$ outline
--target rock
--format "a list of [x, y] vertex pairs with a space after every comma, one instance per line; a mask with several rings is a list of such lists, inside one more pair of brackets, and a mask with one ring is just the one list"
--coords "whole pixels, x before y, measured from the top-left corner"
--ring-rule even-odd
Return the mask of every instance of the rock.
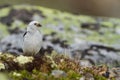
[[[93, 61], [95, 64], [99, 64], [97, 63], [102, 64], [107, 63], [107, 65], [115, 64], [113, 65], [116, 66], [117, 66], [120, 60], [120, 57], [118, 53], [113, 51], [109, 51], [109, 53], [107, 50], [101, 49], [94, 50], [90, 49], [92, 50], [88, 50], [87, 49], [86, 54], [83, 55], [83, 58], [86, 59]], [[84, 53], [85, 53], [85, 52], [84, 51]]]
[[87, 43], [87, 41], [76, 38], [74, 39], [74, 43], [70, 44], [70, 46], [72, 50], [82, 50], [80, 51], [88, 49], [90, 46], [88, 41]]
[[[119, 65], [120, 59], [120, 57], [119, 52], [120, 54], [119, 48], [118, 48], [111, 46], [106, 45], [101, 43], [91, 42], [86, 41], [82, 40], [81, 40], [77, 38], [74, 39], [74, 43], [69, 44], [68, 45], [66, 40], [61, 40], [63, 39], [59, 38], [56, 32], [54, 32], [48, 35], [44, 35], [44, 40], [43, 38], [44, 43], [43, 46], [40, 51], [40, 54], [48, 53], [51, 54], [54, 49], [57, 53], [62, 53], [66, 55], [66, 54], [71, 58], [79, 60], [87, 60], [89, 61], [88, 62], [85, 61], [85, 64], [83, 65], [89, 66], [89, 62], [93, 65], [94, 64], [102, 64], [107, 63], [107, 65], [111, 65], [113, 64], [115, 66], [119, 66], [120, 64]], [[0, 51], [3, 52], [8, 52], [14, 54], [20, 55], [22, 52], [22, 45], [24, 30], [22, 31], [18, 30], [20, 29], [15, 29], [15, 31], [13, 30], [11, 34], [11, 35], [8, 36], [2, 39], [0, 43]], [[83, 64], [82, 62], [81, 64]]]
[[[117, 48], [111, 47], [106, 46], [108, 45], [98, 43], [94, 43], [81, 40], [77, 39], [75, 39], [76, 43], [68, 45], [68, 44], [65, 43], [68, 42], [59, 38], [56, 38], [57, 34], [49, 34], [51, 35], [44, 36], [44, 42], [43, 46], [40, 51], [40, 54], [43, 54], [47, 52], [47, 53], [51, 54], [53, 50], [54, 50], [59, 53], [67, 54], [69, 57], [79, 60], [87, 60], [89, 61], [87, 62], [85, 61], [85, 64], [83, 65], [90, 66], [88, 62], [92, 64], [102, 64], [107, 63], [107, 65], [111, 65], [113, 64], [115, 66], [119, 66], [120, 64], [119, 65], [120, 60], [119, 51]], [[22, 53], [22, 44], [24, 31], [20, 31], [18, 30], [17, 32], [13, 33], [10, 35], [2, 39], [0, 43], [0, 51], [3, 52], [7, 52], [19, 55]], [[81, 64], [83, 64], [82, 62]]]
[[116, 30], [115, 30], [117, 34], [119, 34], [120, 36], [120, 28], [116, 28]]
[[110, 70], [110, 78], [113, 78], [114, 76], [115, 80], [120, 80], [120, 68], [112, 68], [114, 69]]
[[79, 79], [80, 80], [85, 80], [85, 77], [84, 76]]
[[86, 73], [84, 76], [79, 79], [80, 80], [95, 80], [92, 74], [90, 73]]
[[[23, 41], [23, 35], [25, 31], [21, 31], [17, 30], [17, 32], [13, 33], [10, 35], [4, 38], [0, 41], [0, 51], [5, 53], [6, 52], [19, 55], [24, 51], [22, 51], [22, 47], [23, 43], [22, 45]], [[44, 36], [44, 40], [43, 45], [40, 51], [40, 55], [41, 54], [47, 53], [46, 52], [50, 54], [50, 52], [51, 54], [53, 50], [57, 51], [59, 53], [64, 53], [66, 49], [68, 46], [69, 45], [65, 44], [65, 41], [58, 38], [56, 39], [54, 39], [54, 36], [50, 35], [46, 36]]]
[[85, 76], [85, 80], [94, 80], [93, 74], [89, 73], [86, 73]]
[[53, 70], [51, 74], [52, 75], [56, 78], [65, 77], [68, 75], [63, 71], [61, 70]]
[[119, 52], [120, 52], [118, 48], [115, 47], [111, 47], [107, 45], [99, 43], [91, 42], [84, 41], [80, 40], [77, 39], [77, 43], [71, 44], [70, 46], [71, 50], [71, 54], [73, 57], [73, 58], [77, 59], [88, 60], [90, 63], [95, 64], [102, 64], [107, 63], [107, 65], [109, 65], [114, 64], [112, 65], [116, 66], [120, 65], [119, 63], [120, 61], [120, 56]]
[[0, 5], [0, 9], [12, 6], [8, 4], [3, 4], [5, 5]]
[[81, 28], [89, 29], [94, 30], [99, 30], [100, 26], [100, 24], [98, 23], [82, 23], [81, 26]]
[[33, 17], [34, 13], [35, 13], [39, 14], [42, 18], [46, 18], [45, 17], [39, 10], [31, 10], [31, 11], [24, 9], [17, 10], [15, 9], [11, 9], [8, 15], [9, 16], [1, 17], [0, 22], [3, 22], [1, 23], [8, 25], [6, 26], [11, 26], [11, 25], [15, 18], [16, 19], [23, 21], [25, 23], [27, 23], [31, 21]]
[[0, 43], [0, 51], [3, 52], [8, 52], [18, 54], [22, 53], [22, 48], [21, 50], [22, 46], [23, 40], [23, 35], [24, 31], [23, 33], [15, 34], [10, 35], [2, 39]]
[[92, 64], [87, 60], [80, 60], [80, 66], [87, 67], [92, 67]]
[[39, 14], [34, 14], [32, 18], [32, 20], [39, 21], [41, 22], [43, 19], [44, 18], [38, 15]]

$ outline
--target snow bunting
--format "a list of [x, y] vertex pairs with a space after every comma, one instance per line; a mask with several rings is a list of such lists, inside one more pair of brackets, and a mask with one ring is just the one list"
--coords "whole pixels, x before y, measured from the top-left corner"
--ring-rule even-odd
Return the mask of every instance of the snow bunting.
[[41, 25], [40, 23], [36, 21], [32, 21], [32, 23], [31, 21], [27, 27], [27, 29], [24, 35], [23, 36], [23, 55], [33, 56], [38, 53], [41, 48], [43, 42], [42, 39], [43, 41], [43, 36], [39, 30], [37, 29], [42, 26]]

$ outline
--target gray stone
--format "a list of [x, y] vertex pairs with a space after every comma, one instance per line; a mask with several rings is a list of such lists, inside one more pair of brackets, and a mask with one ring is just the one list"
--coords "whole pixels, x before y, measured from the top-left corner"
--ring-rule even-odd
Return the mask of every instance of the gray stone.
[[61, 70], [53, 70], [51, 74], [52, 75], [56, 78], [65, 77], [68, 75], [63, 71]]
[[[13, 34], [6, 37], [1, 40], [0, 45], [0, 51], [3, 52], [14, 52], [18, 54], [23, 51], [21, 51], [23, 40], [23, 33], [19, 33], [21, 34]], [[18, 52], [19, 50], [21, 52]], [[17, 49], [18, 51], [16, 51]]]

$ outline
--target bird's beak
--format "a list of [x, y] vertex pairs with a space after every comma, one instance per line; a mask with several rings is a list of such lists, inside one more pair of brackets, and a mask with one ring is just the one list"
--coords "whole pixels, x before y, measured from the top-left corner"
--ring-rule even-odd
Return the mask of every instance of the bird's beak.
[[37, 23], [36, 25], [37, 27], [41, 27], [43, 26], [39, 23]]

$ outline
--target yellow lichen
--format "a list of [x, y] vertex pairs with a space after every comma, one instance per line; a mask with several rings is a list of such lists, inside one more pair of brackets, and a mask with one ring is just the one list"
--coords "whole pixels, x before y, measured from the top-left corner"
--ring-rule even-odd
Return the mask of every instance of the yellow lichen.
[[29, 57], [21, 55], [19, 56], [18, 57], [14, 59], [14, 61], [19, 63], [20, 65], [23, 64], [28, 63], [33, 61], [33, 57]]
[[13, 72], [13, 76], [17, 76], [17, 77], [21, 76], [21, 74], [16, 72]]

